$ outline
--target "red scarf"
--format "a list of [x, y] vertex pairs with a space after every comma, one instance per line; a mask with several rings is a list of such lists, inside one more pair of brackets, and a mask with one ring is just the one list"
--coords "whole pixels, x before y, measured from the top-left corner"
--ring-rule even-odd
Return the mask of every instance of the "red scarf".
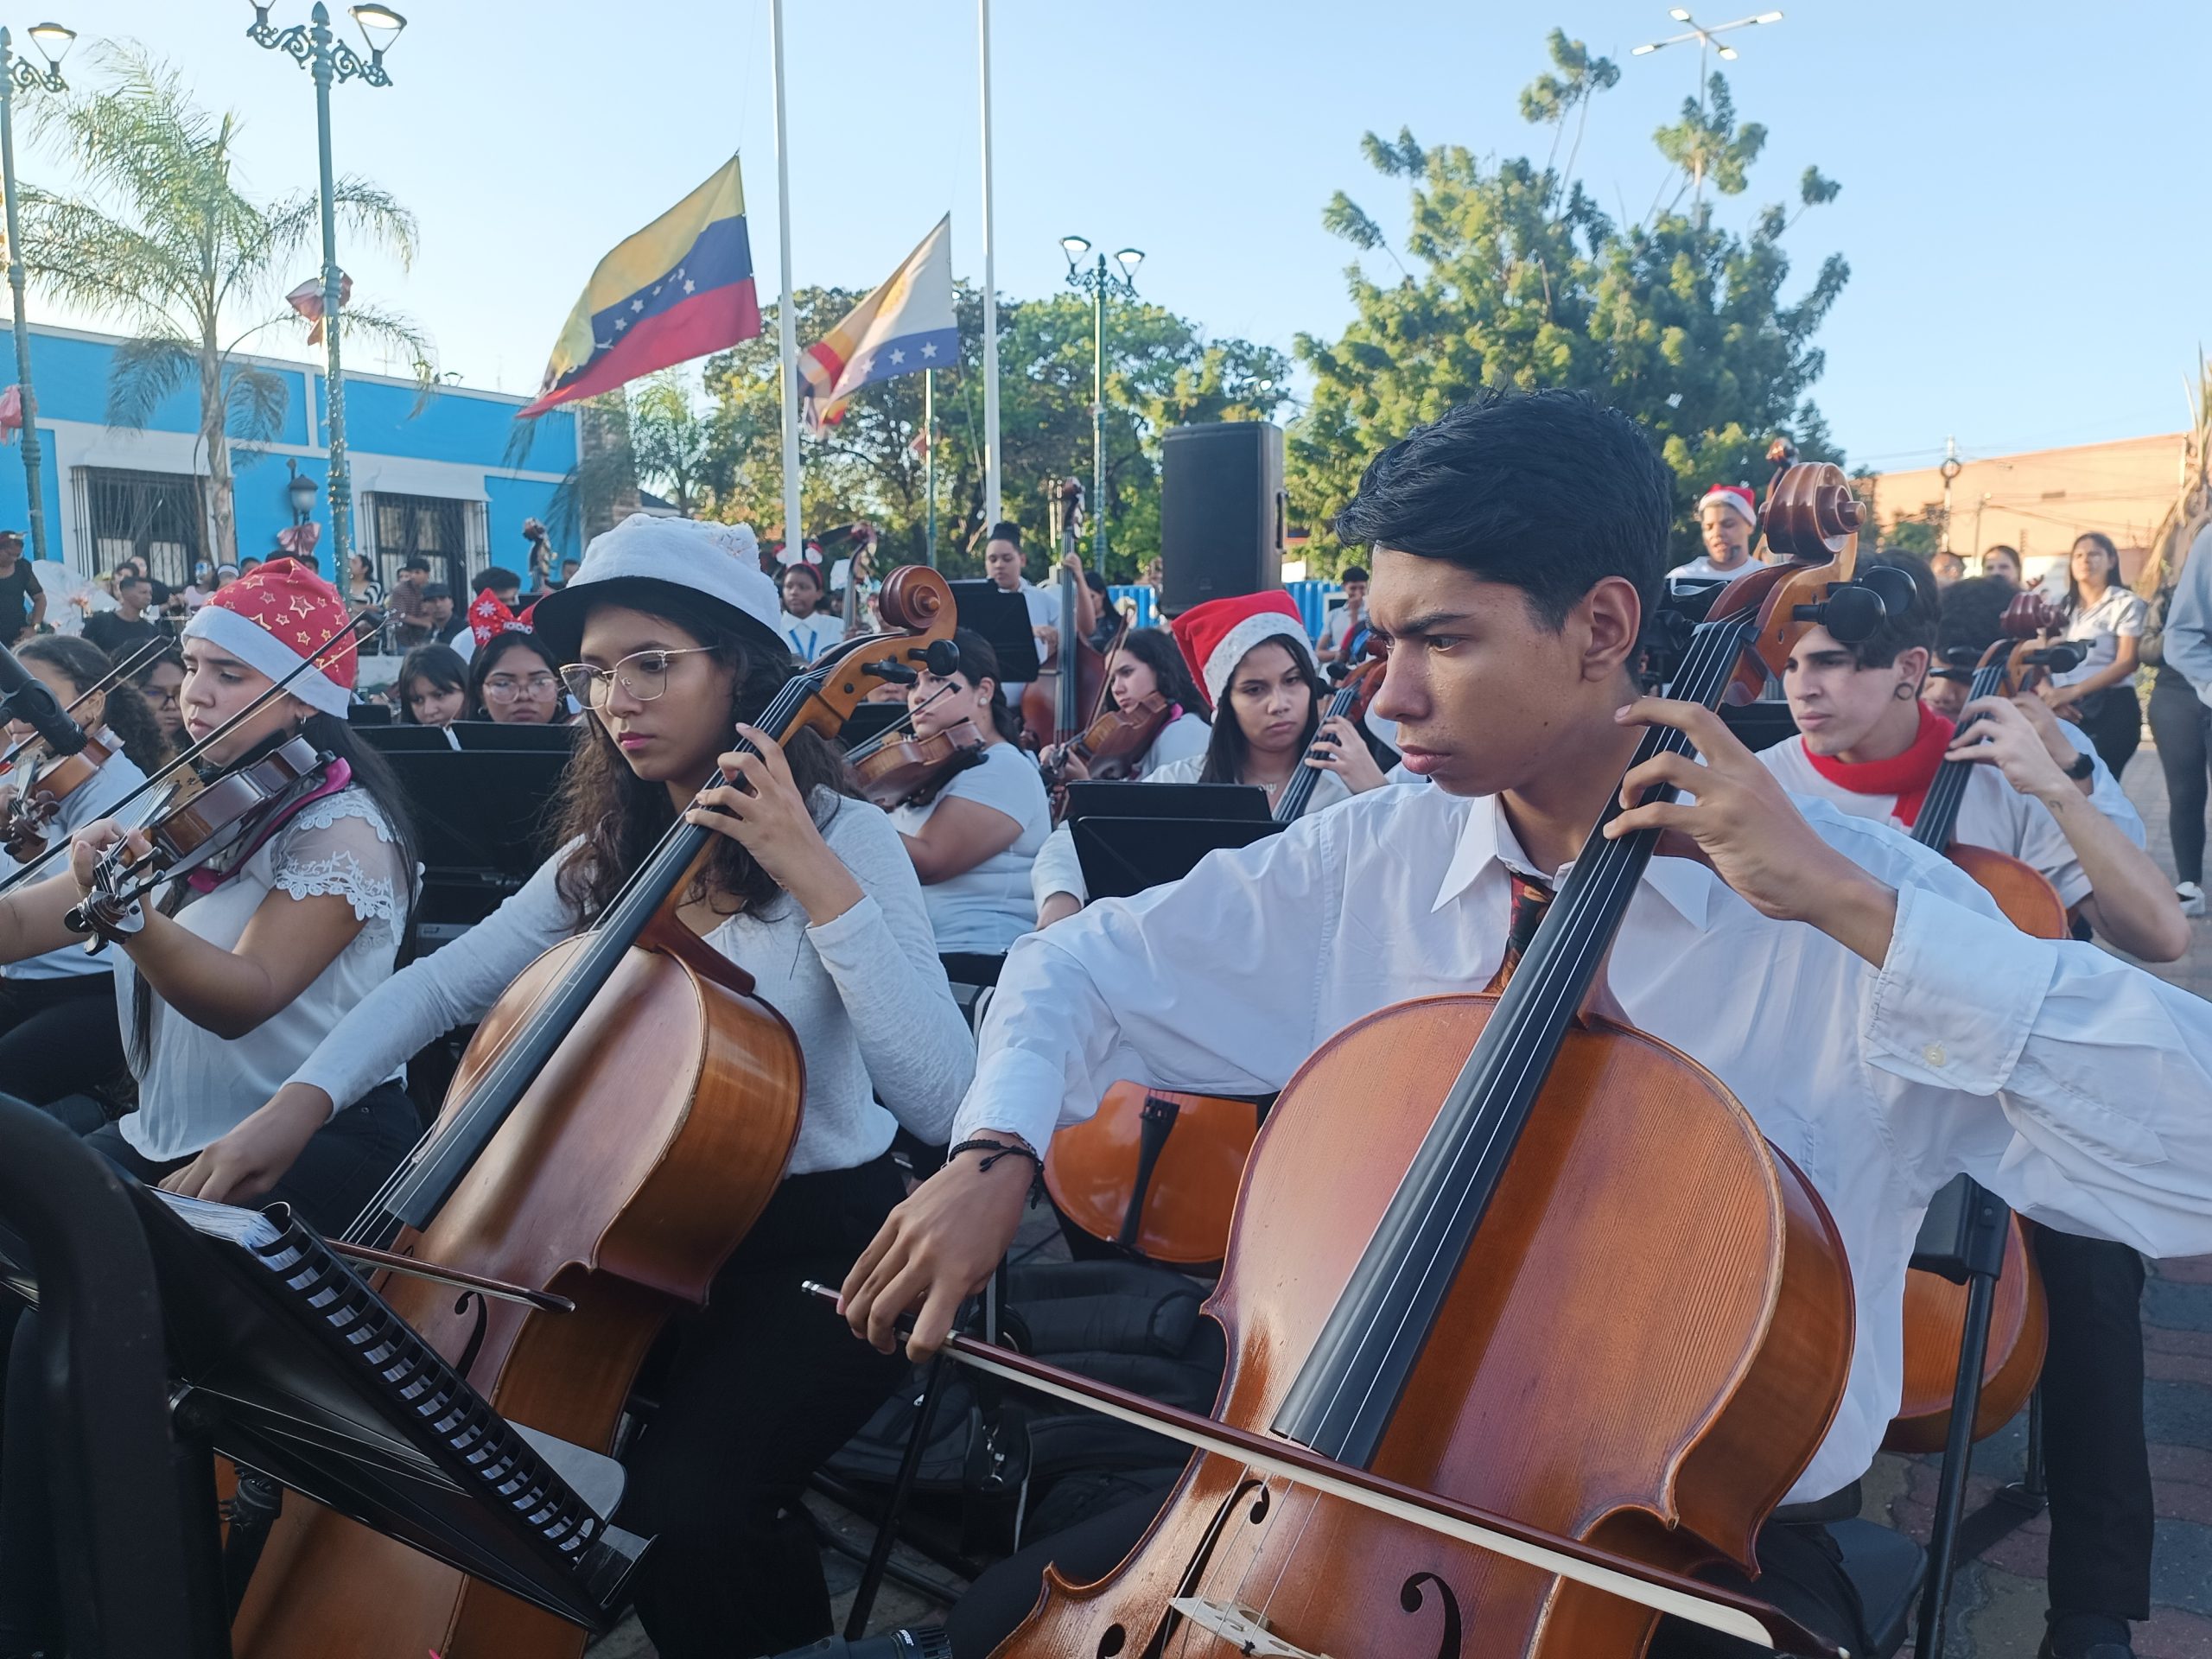
[[1877, 797], [1893, 794], [1897, 798], [1893, 815], [1908, 829], [1914, 824], [1927, 792], [1956, 733], [1955, 724], [1923, 704], [1918, 704], [1918, 731], [1909, 748], [1886, 760], [1853, 763], [1805, 750], [1806, 758], [1821, 778], [1850, 792]]

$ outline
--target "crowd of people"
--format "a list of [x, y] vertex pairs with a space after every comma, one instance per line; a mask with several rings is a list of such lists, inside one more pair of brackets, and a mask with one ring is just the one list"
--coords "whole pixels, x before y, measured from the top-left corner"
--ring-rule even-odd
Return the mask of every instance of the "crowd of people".
[[[1760, 1539], [1758, 1594], [1853, 1651], [1867, 1636], [1824, 1550], [1897, 1406], [1906, 1257], [1929, 1195], [1965, 1172], [2031, 1217], [2050, 1310], [2045, 1382], [2054, 1659], [2121, 1659], [2149, 1602], [2151, 1516], [2139, 1317], [2144, 1255], [2212, 1253], [2212, 1012], [2110, 952], [2172, 961], [2201, 911], [2212, 653], [2212, 528], [2131, 588], [2109, 538], [2085, 534], [2047, 594], [2079, 658], [2038, 685], [1968, 702], [1958, 670], [1985, 655], [2024, 577], [2018, 554], [1866, 554], [1903, 578], [1872, 635], [1804, 629], [1775, 686], [1796, 734], [1753, 755], [1716, 716], [1646, 683], [1644, 619], [1670, 585], [1732, 581], [1766, 556], [1752, 490], [1717, 483], [1699, 505], [1701, 556], [1668, 570], [1669, 475], [1641, 429], [1586, 398], [1534, 393], [1460, 407], [1379, 455], [1336, 528], [1362, 554], [1317, 640], [1281, 591], [1208, 601], [1157, 628], [1125, 628], [1078, 561], [1075, 639], [1017, 524], [988, 528], [984, 576], [1021, 604], [1041, 678], [1103, 640], [1104, 708], [1152, 715], [1128, 781], [1232, 785], [1305, 804], [1297, 822], [1136, 897], [1092, 901], [1060, 792], [1094, 770], [1064, 731], [1039, 745], [992, 639], [972, 626], [898, 688], [916, 739], [969, 734], [921, 786], [872, 804], [834, 741], [760, 730], [794, 672], [874, 627], [868, 535], [855, 534], [837, 601], [818, 552], [763, 550], [747, 530], [638, 514], [593, 540], [582, 562], [479, 572], [465, 606], [410, 559], [386, 593], [360, 558], [335, 585], [291, 558], [207, 570], [175, 594], [126, 563], [78, 639], [56, 635], [0, 536], [0, 616], [23, 612], [16, 655], [110, 753], [92, 781], [40, 810], [35, 755], [0, 779], [12, 873], [53, 852], [39, 875], [0, 887], [0, 1089], [57, 1115], [139, 1180], [221, 1204], [285, 1202], [318, 1229], [340, 1233], [424, 1132], [423, 1107], [401, 1084], [411, 1057], [486, 1014], [546, 949], [603, 923], [673, 824], [709, 832], [673, 913], [784, 1020], [804, 1057], [804, 1111], [785, 1179], [667, 1360], [616, 1520], [656, 1541], [635, 1580], [636, 1609], [664, 1659], [783, 1653], [829, 1631], [829, 1595], [799, 1493], [906, 1376], [893, 1321], [925, 1358], [1007, 1250], [1049, 1143], [1121, 1077], [1228, 1096], [1272, 1096], [1332, 1034], [1390, 1005], [1503, 984], [1607, 802], [1647, 781], [1693, 782], [1693, 799], [1630, 805], [1604, 833], [1665, 827], [1700, 856], [1656, 861], [1607, 958], [1608, 1009], [1695, 1058], [1729, 1088], [1834, 1213], [1859, 1311], [1840, 1410]], [[428, 955], [408, 946], [421, 880], [408, 801], [363, 726], [350, 614], [373, 604], [401, 666], [384, 697], [400, 723], [576, 724], [538, 869], [488, 918]], [[217, 767], [300, 737], [326, 766], [219, 874], [107, 906], [117, 848], [141, 845], [113, 805], [188, 743]], [[16, 1329], [0, 1452], [0, 1656], [59, 1649], [60, 1620], [31, 1315]], [[1139, 1543], [1167, 1495], [1154, 1491], [993, 1567], [953, 1614], [952, 1651], [982, 1656], [1030, 1611], [1043, 1567], [1103, 1571]], [[1954, 836], [2021, 860], [2056, 891], [2075, 937], [2029, 939], [1960, 871], [1906, 838], [1945, 763], [1969, 765]], [[2143, 666], [2181, 881], [2158, 871], [2120, 779], [2139, 741]], [[1688, 733], [1704, 766], [1621, 779], [1637, 736], [1653, 724]], [[1380, 661], [1366, 713], [1332, 713], [1332, 675]], [[842, 1285], [842, 1324], [791, 1290], [804, 1279]], [[893, 1160], [899, 1138], [944, 1155], [918, 1185]], [[1654, 1653], [1719, 1651], [1670, 1622]]]

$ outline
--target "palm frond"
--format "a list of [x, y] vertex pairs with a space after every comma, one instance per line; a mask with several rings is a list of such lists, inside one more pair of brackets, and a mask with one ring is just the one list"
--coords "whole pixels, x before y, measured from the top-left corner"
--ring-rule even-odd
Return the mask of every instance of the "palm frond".
[[422, 413], [435, 393], [439, 385], [434, 342], [416, 321], [404, 314], [372, 305], [348, 305], [342, 313], [343, 343], [361, 340], [404, 354], [411, 365], [410, 372], [416, 387], [416, 398], [410, 412], [410, 419]]
[[224, 389], [226, 431], [232, 439], [249, 444], [264, 444], [274, 438], [281, 429], [289, 406], [289, 375], [246, 364], [229, 370]]
[[189, 332], [199, 321], [188, 268], [181, 268], [164, 247], [138, 229], [112, 218], [91, 203], [58, 197], [32, 186], [18, 190], [23, 217], [23, 256], [28, 276], [53, 296], [103, 315], [118, 316], [144, 333]]
[[105, 416], [108, 425], [131, 429], [143, 429], [162, 401], [194, 378], [198, 365], [198, 355], [191, 342], [175, 335], [151, 335], [124, 341], [116, 350], [109, 374]]

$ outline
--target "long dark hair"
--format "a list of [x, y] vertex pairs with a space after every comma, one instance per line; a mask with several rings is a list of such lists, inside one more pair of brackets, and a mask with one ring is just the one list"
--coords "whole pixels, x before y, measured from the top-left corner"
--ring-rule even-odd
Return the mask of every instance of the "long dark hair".
[[[559, 891], [588, 924], [601, 915], [676, 818], [667, 787], [636, 775], [600, 721], [588, 720], [589, 732], [566, 769], [554, 805], [556, 845], [580, 842], [560, 870]], [[728, 723], [756, 722], [796, 671], [787, 652], [771, 651], [696, 613], [684, 614], [655, 592], [645, 590], [611, 595], [608, 601], [655, 616], [695, 639], [734, 675]], [[779, 884], [736, 840], [716, 834], [703, 872], [682, 902], [713, 901], [721, 914], [756, 912], [782, 893]], [[809, 728], [795, 734], [782, 747], [793, 779], [822, 826], [839, 810], [839, 801], [817, 802], [820, 791], [841, 798], [855, 795], [840, 754], [828, 741]]]
[[957, 672], [973, 686], [985, 677], [994, 682], [994, 690], [988, 712], [992, 724], [1001, 740], [1018, 742], [1023, 729], [1019, 717], [1010, 709], [1001, 677], [1001, 665], [995, 650], [982, 634], [972, 629], [958, 628], [953, 637], [961, 658]]
[[428, 680], [435, 690], [442, 691], [467, 690], [470, 678], [469, 664], [451, 647], [440, 643], [416, 646], [406, 654], [393, 683], [400, 702], [397, 716], [403, 724], [421, 724], [413, 713], [411, 683], [417, 678]]
[[[2085, 541], [2101, 548], [2107, 558], [2107, 592], [2123, 587], [2117, 550], [2112, 539], [2104, 533], [2094, 531], [2078, 535], [2070, 546], [2077, 547]], [[2067, 596], [2063, 607], [2069, 617], [2079, 616], [2082, 608], [2082, 598], [2079, 583], [2072, 571], [2069, 549]]]
[[[493, 719], [484, 695], [485, 683], [502, 658], [518, 649], [527, 650], [538, 658], [558, 683], [563, 665], [556, 661], [549, 647], [533, 633], [524, 629], [506, 629], [477, 651], [470, 660], [466, 718], [485, 721]], [[556, 700], [556, 721], [565, 717], [565, 705]]]
[[[403, 906], [394, 966], [404, 965], [413, 957], [416, 941], [416, 910], [419, 898], [417, 844], [404, 791], [389, 764], [345, 718], [315, 710], [296, 730], [319, 751], [346, 764], [351, 773], [348, 787], [359, 788], [371, 798], [383, 818], [398, 858]], [[150, 1061], [151, 1020], [158, 995], [141, 975], [137, 984], [129, 1052], [133, 1074], [142, 1078]], [[197, 896], [188, 880], [173, 880], [156, 908], [172, 918]], [[281, 738], [257, 747], [265, 750], [277, 747]]]
[[1232, 689], [1238, 673], [1251, 653], [1269, 645], [1279, 644], [1290, 654], [1311, 696], [1309, 709], [1297, 747], [1301, 753], [1313, 743], [1328, 689], [1310, 657], [1286, 635], [1273, 635], [1252, 647], [1238, 663], [1224, 686], [1222, 704], [1217, 709], [1199, 781], [1208, 783], [1242, 783], [1250, 747], [1231, 704]]
[[[124, 754], [143, 772], [149, 772], [168, 757], [168, 743], [150, 709], [131, 681], [111, 685], [105, 696], [104, 721], [120, 741]], [[114, 665], [100, 648], [79, 637], [54, 634], [36, 636], [20, 647], [16, 654], [26, 662], [43, 662], [67, 677], [79, 697], [113, 671]]]
[[1205, 701], [1194, 683], [1180, 650], [1170, 634], [1157, 629], [1132, 629], [1126, 634], [1120, 646], [1121, 652], [1132, 657], [1152, 670], [1160, 693], [1170, 705], [1179, 705], [1189, 715], [1205, 720]]

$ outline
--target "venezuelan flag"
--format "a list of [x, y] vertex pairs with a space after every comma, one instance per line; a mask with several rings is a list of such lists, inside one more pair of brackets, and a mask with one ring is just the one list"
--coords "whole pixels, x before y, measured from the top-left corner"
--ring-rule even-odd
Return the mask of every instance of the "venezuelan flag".
[[532, 419], [563, 403], [598, 394], [664, 367], [728, 347], [762, 332], [738, 161], [735, 156], [670, 212], [621, 243], [601, 261], [556, 341], [537, 399], [518, 417]]

